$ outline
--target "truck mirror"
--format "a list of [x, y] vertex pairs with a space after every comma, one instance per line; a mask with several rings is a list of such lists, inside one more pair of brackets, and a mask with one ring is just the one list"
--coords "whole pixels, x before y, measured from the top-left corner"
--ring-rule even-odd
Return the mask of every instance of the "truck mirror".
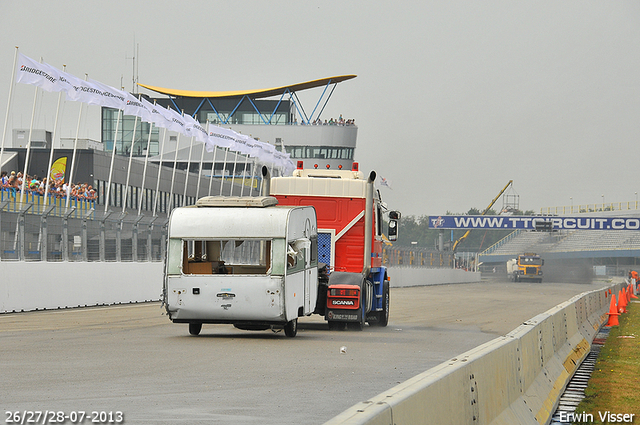
[[396, 241], [398, 236], [398, 222], [400, 218], [400, 213], [396, 211], [389, 211], [388, 236], [389, 241]]

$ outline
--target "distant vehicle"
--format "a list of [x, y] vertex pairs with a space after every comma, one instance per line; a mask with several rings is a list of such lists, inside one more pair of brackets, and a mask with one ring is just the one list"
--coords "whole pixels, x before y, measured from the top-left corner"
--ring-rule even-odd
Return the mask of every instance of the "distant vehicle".
[[519, 254], [518, 258], [507, 260], [507, 274], [510, 279], [515, 282], [526, 281], [538, 282], [538, 283], [542, 282], [543, 271], [542, 268], [544, 261], [538, 254], [532, 253]]

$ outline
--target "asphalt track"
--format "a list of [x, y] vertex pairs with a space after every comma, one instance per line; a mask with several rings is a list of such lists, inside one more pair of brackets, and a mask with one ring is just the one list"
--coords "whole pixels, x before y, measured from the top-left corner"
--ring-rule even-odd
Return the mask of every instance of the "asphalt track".
[[[484, 281], [480, 283], [391, 289], [391, 310], [389, 326], [385, 328], [365, 327], [364, 331], [331, 331], [319, 316], [301, 319], [297, 338], [286, 338], [283, 333], [240, 331], [229, 325], [204, 325], [200, 337], [189, 336], [186, 325], [171, 324], [158, 303], [9, 314], [0, 315], [0, 374], [3, 383], [0, 398], [4, 423], [9, 423], [7, 411], [24, 411], [101, 412], [123, 412], [125, 424], [321, 424], [344, 410], [444, 361], [514, 329], [523, 322], [580, 293], [601, 287], [606, 284], [544, 283], [538, 284]], [[90, 423], [91, 416], [81, 423]]]

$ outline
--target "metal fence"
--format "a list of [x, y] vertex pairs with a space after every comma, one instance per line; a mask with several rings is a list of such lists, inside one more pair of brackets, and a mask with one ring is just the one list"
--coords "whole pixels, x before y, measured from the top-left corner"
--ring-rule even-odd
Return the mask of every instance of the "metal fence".
[[439, 251], [416, 248], [398, 247], [385, 247], [383, 250], [383, 264], [387, 266], [425, 267], [426, 268], [453, 268], [455, 263], [455, 254], [450, 251]]
[[18, 202], [12, 199], [0, 201], [0, 261], [163, 261], [166, 243], [166, 219], [156, 217], [131, 215], [110, 212], [97, 212], [91, 202], [81, 201], [67, 209], [59, 201], [45, 207], [40, 204], [25, 202]]
[[[21, 199], [19, 195], [2, 190], [0, 194], [0, 261], [135, 261], [163, 261], [166, 252], [167, 218], [162, 216], [137, 215], [133, 209], [131, 214], [109, 211], [105, 212], [94, 201], [72, 200], [68, 209], [64, 198], [48, 198], [45, 206], [44, 197], [31, 195]], [[387, 246], [383, 252], [383, 265], [390, 266], [441, 268], [453, 268], [456, 264], [455, 255], [450, 252]]]

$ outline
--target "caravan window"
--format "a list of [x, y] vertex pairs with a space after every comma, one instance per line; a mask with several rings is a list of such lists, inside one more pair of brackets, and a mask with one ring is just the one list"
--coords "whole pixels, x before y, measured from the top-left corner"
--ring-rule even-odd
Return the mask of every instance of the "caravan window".
[[235, 239], [213, 240], [181, 239], [171, 239], [169, 244], [168, 263], [168, 274], [174, 274], [178, 268], [175, 263], [181, 265], [182, 274], [270, 274], [271, 270], [272, 246], [272, 241], [268, 239]]
[[312, 261], [308, 254], [313, 256], [312, 241], [307, 238], [300, 238], [295, 240], [289, 241], [287, 249], [287, 268], [286, 273], [289, 274], [305, 270], [305, 268], [309, 266], [307, 263], [308, 259]]

